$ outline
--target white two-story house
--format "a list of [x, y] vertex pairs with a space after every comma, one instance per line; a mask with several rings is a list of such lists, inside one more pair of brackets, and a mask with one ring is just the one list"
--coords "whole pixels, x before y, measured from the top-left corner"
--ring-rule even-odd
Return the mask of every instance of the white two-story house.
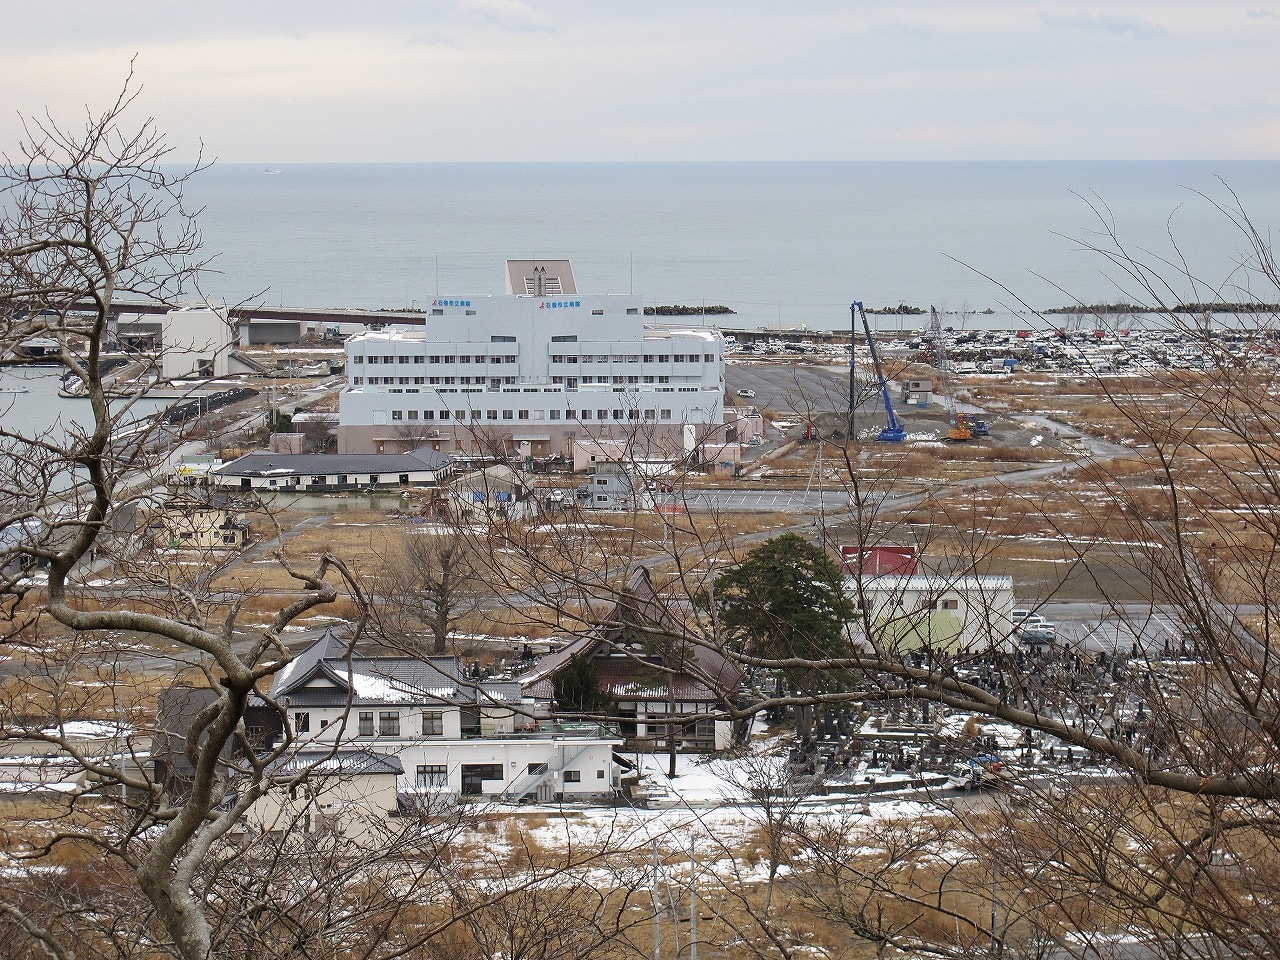
[[441, 656], [423, 658], [355, 655], [330, 631], [276, 676], [270, 696], [286, 710], [289, 724], [302, 749], [357, 747], [398, 758], [403, 769], [398, 791], [402, 802], [412, 805], [413, 797], [439, 793], [545, 802], [612, 797], [619, 787], [619, 774], [612, 754], [622, 742], [616, 731], [596, 723], [558, 723], [543, 719], [546, 705], [522, 696], [518, 682], [469, 679], [460, 658]]

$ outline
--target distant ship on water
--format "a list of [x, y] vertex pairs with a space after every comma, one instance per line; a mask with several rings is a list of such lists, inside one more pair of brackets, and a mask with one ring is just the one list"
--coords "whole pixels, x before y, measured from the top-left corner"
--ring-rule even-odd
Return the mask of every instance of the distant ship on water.
[[263, 171], [264, 175], [273, 176], [282, 174], [283, 171], [279, 168], [272, 167], [268, 167]]

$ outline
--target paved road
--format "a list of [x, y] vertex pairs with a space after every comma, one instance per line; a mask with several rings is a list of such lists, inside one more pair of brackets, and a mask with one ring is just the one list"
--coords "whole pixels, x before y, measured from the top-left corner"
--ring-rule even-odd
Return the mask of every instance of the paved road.
[[817, 490], [792, 489], [788, 490], [735, 490], [707, 490], [687, 493], [685, 500], [687, 508], [692, 512], [732, 511], [814, 512], [821, 508], [827, 511], [848, 511], [850, 504], [849, 495], [846, 491], [837, 489]]

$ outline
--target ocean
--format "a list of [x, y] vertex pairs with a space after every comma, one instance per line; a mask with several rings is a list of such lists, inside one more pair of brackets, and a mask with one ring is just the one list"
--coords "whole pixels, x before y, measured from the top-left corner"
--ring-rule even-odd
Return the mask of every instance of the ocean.
[[[434, 297], [504, 294], [503, 262], [512, 257], [570, 258], [582, 293], [641, 293], [649, 304], [726, 305], [736, 314], [715, 319], [723, 326], [848, 329], [853, 299], [873, 310], [903, 303], [926, 310], [926, 316], [871, 317], [881, 331], [925, 325], [930, 304], [948, 312], [948, 326], [1007, 329], [1037, 326], [1018, 301], [1038, 309], [1085, 303], [1151, 302], [1114, 264], [1081, 246], [1101, 242], [1102, 213], [1128, 248], [1167, 262], [1186, 258], [1200, 285], [1178, 284], [1178, 298], [1212, 300], [1214, 288], [1226, 284], [1226, 299], [1276, 301], [1280, 295], [1237, 267], [1248, 254], [1244, 236], [1216, 204], [1240, 204], [1260, 228], [1280, 223], [1280, 162], [1172, 163], [755, 162], [751, 163], [342, 164], [284, 165], [273, 175], [257, 165], [216, 164], [194, 177], [187, 190], [215, 270], [203, 279], [204, 294], [227, 302], [327, 308], [424, 308]], [[31, 381], [29, 394], [6, 397], [4, 419], [49, 425], [64, 409], [48, 385]], [[83, 401], [69, 401], [65, 413], [76, 419]]]
[[[1021, 304], [1040, 309], [1084, 303], [1152, 302], [1117, 266], [1083, 246], [1106, 242], [1099, 232], [1110, 222], [1126, 247], [1158, 262], [1187, 262], [1198, 284], [1177, 283], [1174, 297], [1213, 300], [1215, 287], [1228, 300], [1280, 300], [1280, 294], [1238, 267], [1250, 255], [1244, 235], [1218, 205], [1240, 205], [1263, 231], [1280, 224], [1280, 162], [1178, 163], [755, 162], [751, 163], [308, 164], [273, 168], [218, 163], [194, 177], [188, 188], [214, 269], [201, 284], [207, 296], [229, 302], [325, 308], [422, 309], [435, 297], [504, 294], [503, 262], [510, 258], [570, 258], [583, 293], [640, 293], [649, 304], [726, 305], [736, 314], [714, 319], [724, 327], [848, 329], [850, 301], [859, 300], [872, 310], [904, 303], [922, 309], [926, 315], [871, 318], [880, 331], [922, 327], [930, 304], [948, 312], [947, 326], [1013, 330], [1039, 326]], [[0, 386], [30, 390], [2, 397], [0, 419], [8, 426], [54, 430], [58, 418], [80, 421], [88, 412], [84, 401], [61, 401], [51, 370], [0, 373]]]
[[[1107, 244], [1102, 232], [1111, 223], [1125, 247], [1161, 262], [1187, 262], [1201, 285], [1178, 284], [1179, 299], [1212, 299], [1212, 288], [1227, 284], [1227, 299], [1280, 299], [1238, 267], [1249, 251], [1244, 235], [1217, 206], [1240, 204], [1258, 226], [1280, 225], [1280, 162], [1164, 163], [754, 162], [750, 163], [341, 164], [284, 165], [273, 175], [257, 165], [216, 164], [193, 180], [188, 190], [217, 272], [204, 281], [205, 294], [231, 302], [314, 307], [421, 308], [436, 296], [503, 294], [503, 262], [509, 258], [570, 258], [582, 293], [641, 293], [649, 304], [726, 305], [737, 314], [720, 320], [724, 326], [844, 329], [853, 299], [871, 308], [937, 305], [973, 327], [1029, 326], [1022, 304], [1038, 309], [1084, 303], [1149, 302], [1153, 299], [1087, 244]], [[917, 326], [924, 320], [880, 318], [877, 324]]]

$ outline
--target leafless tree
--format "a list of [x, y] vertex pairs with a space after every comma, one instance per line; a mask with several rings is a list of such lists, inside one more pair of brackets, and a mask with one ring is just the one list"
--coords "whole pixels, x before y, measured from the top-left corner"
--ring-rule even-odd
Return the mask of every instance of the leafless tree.
[[[83, 384], [87, 416], [48, 427], [7, 420], [0, 432], [0, 456], [6, 644], [38, 658], [41, 695], [8, 712], [5, 735], [42, 743], [79, 766], [89, 787], [69, 796], [72, 816], [56, 829], [32, 836], [31, 857], [54, 857], [64, 848], [95, 848], [145, 896], [162, 939], [182, 958], [208, 958], [216, 940], [203, 873], [211, 850], [236, 827], [247, 809], [269, 788], [264, 771], [288, 744], [256, 743], [245, 727], [245, 710], [262, 683], [291, 659], [280, 635], [288, 623], [345, 593], [363, 603], [358, 586], [337, 557], [324, 555], [307, 571], [280, 559], [297, 591], [280, 599], [265, 624], [250, 628], [240, 623], [245, 598], [218, 596], [130, 560], [108, 534], [127, 525], [137, 501], [149, 499], [168, 445], [165, 428], [140, 413], [147, 385], [113, 391], [102, 370], [110, 346], [113, 302], [122, 295], [168, 306], [199, 291], [200, 237], [182, 191], [203, 161], [177, 173], [168, 165], [170, 150], [150, 120], [131, 130], [125, 116], [137, 104], [132, 77], [114, 103], [73, 130], [43, 116], [26, 122], [26, 137], [0, 169], [0, 366], [11, 368], [51, 361]], [[79, 696], [87, 642], [101, 645], [96, 659], [119, 662], [117, 638], [127, 631], [175, 666], [199, 672], [216, 695], [187, 730], [192, 773], [189, 793], [177, 799], [165, 793], [144, 762], [145, 715], [124, 716], [124, 701], [109, 702], [125, 686], [125, 670], [114, 671], [108, 692]], [[91, 753], [67, 728], [91, 705], [117, 723], [111, 753]], [[69, 955], [76, 947], [14, 900], [7, 911], [51, 956]], [[103, 592], [91, 582], [97, 564], [109, 562], [113, 588]], [[113, 814], [97, 798], [104, 793], [124, 800]], [[33, 564], [46, 574], [39, 588], [31, 577]]]
[[444, 518], [436, 521], [409, 525], [392, 545], [377, 574], [376, 597], [373, 607], [373, 633], [386, 645], [412, 644], [412, 638], [425, 628], [428, 642], [420, 648], [431, 654], [445, 654], [449, 649], [458, 625], [474, 614], [489, 594], [475, 552], [474, 541], [451, 520]]
[[[840, 906], [866, 939], [924, 949], [899, 907], [917, 901], [968, 933], [933, 945], [960, 956], [985, 948], [997, 956], [1059, 949], [1078, 952], [1124, 928], [1171, 957], [1191, 943], [1211, 955], [1242, 957], [1275, 951], [1280, 919], [1257, 895], [1276, 867], [1280, 698], [1275, 645], [1280, 492], [1275, 309], [1280, 283], [1269, 241], [1233, 199], [1218, 207], [1238, 228], [1244, 254], [1228, 282], [1207, 283], [1180, 254], [1159, 259], [1125, 247], [1102, 206], [1096, 252], [1113, 266], [1127, 302], [1150, 304], [1186, 353], [1199, 352], [1196, 370], [1146, 370], [1140, 380], [1081, 373], [1102, 398], [1089, 429], [1108, 442], [1068, 466], [1070, 479], [1032, 485], [1025, 479], [994, 480], [985, 489], [905, 487], [897, 466], [910, 452], [874, 453], [859, 443], [830, 448], [843, 470], [851, 509], [817, 531], [822, 543], [864, 549], [901, 540], [926, 549], [938, 599], [965, 576], [999, 569], [1013, 539], [1030, 526], [1056, 544], [1061, 587], [1073, 583], [1127, 641], [1102, 651], [1059, 647], [1042, 656], [1020, 647], [1010, 625], [991, 620], [968, 650], [929, 635], [929, 608], [884, 614], [861, 602], [870, 574], [852, 576], [859, 609], [845, 649], [817, 659], [755, 657], [734, 646], [715, 616], [707, 559], [733, 564], [754, 541], [714, 513], [662, 524], [642, 505], [615, 523], [602, 516], [594, 533], [512, 524], [503, 543], [522, 554], [502, 588], [545, 622], [586, 624], [622, 587], [627, 569], [644, 564], [698, 643], [722, 653], [748, 672], [744, 693], [719, 705], [725, 718], [832, 703], [923, 705], [1030, 731], [1014, 813], [957, 820], [972, 844], [957, 878], [995, 888], [985, 905], [953, 903], [935, 887], [908, 895], [879, 880], [865, 888], [865, 903]], [[849, 681], [839, 689], [807, 694], [770, 687], [766, 678], [798, 669], [835, 673]], [[791, 405], [808, 416], [834, 404], [816, 399]], [[814, 840], [813, 857], [828, 856]]]
[[[784, 751], [776, 749], [768, 753], [757, 747], [751, 748], [740, 763], [718, 763], [716, 772], [739, 794], [751, 801], [745, 812], [747, 817], [757, 823], [762, 839], [767, 866], [765, 893], [759, 909], [767, 923], [770, 917], [775, 887], [780, 870], [791, 861], [791, 856], [803, 834], [805, 818], [802, 809], [803, 802], [814, 795], [818, 783], [813, 776], [800, 775]], [[736, 800], [740, 797], [726, 790], [726, 799]]]

